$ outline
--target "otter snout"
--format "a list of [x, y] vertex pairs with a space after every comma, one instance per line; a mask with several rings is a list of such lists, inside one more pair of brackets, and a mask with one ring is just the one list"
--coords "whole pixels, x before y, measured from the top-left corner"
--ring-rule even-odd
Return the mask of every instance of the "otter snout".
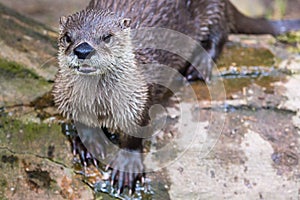
[[89, 58], [87, 57], [91, 57], [95, 52], [95, 49], [89, 44], [86, 42], [79, 44], [74, 50], [74, 54], [79, 58], [77, 59], [84, 59], [82, 60]]

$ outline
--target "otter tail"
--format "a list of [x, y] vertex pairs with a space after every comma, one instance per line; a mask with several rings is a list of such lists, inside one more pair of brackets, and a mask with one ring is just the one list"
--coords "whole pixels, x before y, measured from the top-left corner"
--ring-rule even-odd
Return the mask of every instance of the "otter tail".
[[230, 26], [230, 31], [231, 33], [252, 34], [270, 34], [274, 36], [277, 36], [284, 33], [292, 31], [300, 30], [300, 19], [296, 20], [280, 20], [276, 21], [264, 19], [265, 18], [251, 18], [246, 16], [241, 13], [230, 3], [228, 5], [228, 14], [230, 19], [233, 23], [231, 27]]

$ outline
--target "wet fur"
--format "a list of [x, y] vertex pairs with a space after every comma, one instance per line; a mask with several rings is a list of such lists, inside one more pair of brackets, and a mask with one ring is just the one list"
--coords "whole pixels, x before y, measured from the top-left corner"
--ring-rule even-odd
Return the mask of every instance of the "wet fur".
[[[142, 139], [125, 135], [137, 125], [145, 125], [148, 121], [148, 108], [154, 101], [156, 95], [163, 92], [158, 87], [154, 87], [146, 83], [159, 72], [143, 68], [141, 64], [157, 62], [166, 64], [184, 73], [190, 74], [194, 77], [199, 78], [198, 74], [181, 58], [160, 50], [138, 49], [131, 43], [130, 30], [144, 27], [157, 27], [170, 29], [184, 33], [200, 43], [207, 51], [210, 57], [216, 60], [220, 54], [230, 32], [243, 33], [252, 33], [247, 25], [254, 25], [259, 22], [265, 25], [253, 28], [253, 33], [269, 33], [275, 35], [279, 34], [280, 26], [287, 25], [285, 31], [297, 27], [300, 23], [296, 21], [290, 23], [282, 22], [278, 24], [263, 19], [259, 20], [250, 19], [242, 15], [226, 0], [150, 0], [143, 1], [139, 0], [106, 0], [96, 1], [92, 0], [86, 9], [70, 16], [61, 18], [59, 45], [59, 70], [56, 76], [53, 92], [59, 111], [66, 117], [73, 120], [78, 125], [80, 134], [86, 134], [90, 131], [94, 131], [105, 127], [112, 133], [120, 134], [120, 147], [131, 151], [142, 152]], [[121, 169], [128, 168], [129, 185], [134, 188], [133, 172], [136, 168], [140, 174], [143, 170], [141, 155], [130, 157], [122, 151], [112, 163], [113, 172], [112, 179], [119, 173], [119, 188], [123, 187], [124, 174]], [[85, 61], [81, 61], [74, 55], [73, 51], [79, 44], [87, 41], [95, 50], [95, 54]], [[82, 74], [76, 69], [84, 63], [92, 66], [98, 70], [90, 74]], [[202, 67], [201, 76], [208, 81], [213, 67], [209, 64]], [[113, 34], [112, 42], [105, 44], [102, 39], [108, 34]], [[193, 55], [194, 64], [202, 65], [198, 55]], [[68, 33], [73, 42], [68, 42]]]

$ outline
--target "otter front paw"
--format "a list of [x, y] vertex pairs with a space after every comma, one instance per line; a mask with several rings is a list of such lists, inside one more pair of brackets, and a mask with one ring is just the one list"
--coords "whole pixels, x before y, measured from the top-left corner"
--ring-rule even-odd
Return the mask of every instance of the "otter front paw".
[[[62, 131], [68, 138], [72, 145], [72, 152], [74, 157], [77, 157], [75, 156], [79, 155], [81, 161], [84, 166], [87, 166], [90, 160], [92, 160], [94, 165], [97, 167], [98, 167], [98, 162], [96, 158], [88, 151], [78, 135], [77, 129], [73, 123], [64, 123], [60, 126], [62, 127]], [[97, 151], [106, 152], [100, 147], [101, 148], [98, 147], [99, 150]]]
[[127, 150], [120, 150], [115, 157], [106, 168], [112, 168], [112, 173], [111, 177], [112, 185], [112, 187], [116, 181], [117, 183], [118, 189], [118, 193], [120, 194], [126, 185], [127, 186], [129, 187], [129, 193], [130, 195], [134, 192], [136, 183], [139, 179], [143, 179], [144, 173], [144, 165], [142, 159], [142, 155], [139, 151]]

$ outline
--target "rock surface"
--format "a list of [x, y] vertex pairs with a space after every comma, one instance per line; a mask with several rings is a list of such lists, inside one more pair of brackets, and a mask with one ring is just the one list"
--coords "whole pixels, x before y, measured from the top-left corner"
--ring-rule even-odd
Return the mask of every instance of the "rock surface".
[[[199, 102], [184, 101], [183, 108], [195, 114], [189, 121], [196, 124], [200, 118], [199, 126], [196, 130], [185, 129], [189, 137], [185, 138], [178, 132], [179, 126], [178, 106], [170, 101], [167, 109], [170, 116], [167, 133], [158, 135], [154, 142], [156, 150], [170, 143], [172, 152], [166, 151], [152, 164], [158, 166], [168, 156], [173, 159], [163, 168], [148, 174], [154, 194], [149, 199], [300, 199], [300, 145], [300, 95], [299, 91], [300, 79], [300, 65], [299, 48], [290, 52], [290, 47], [296, 47], [300, 44], [283, 44], [268, 36], [232, 36], [218, 64], [220, 74], [215, 74], [215, 81], [211, 84], [224, 84], [226, 92], [226, 102], [217, 98], [212, 99], [206, 86], [199, 82], [191, 84], [197, 95]], [[57, 113], [49, 94], [56, 69], [56, 32], [46, 26], [18, 14], [12, 10], [0, 5], [0, 30], [0, 167], [2, 171], [0, 178], [0, 199], [115, 199], [103, 193], [94, 193], [93, 188], [89, 187], [90, 180], [74, 172], [78, 169], [74, 165], [69, 141], [61, 132], [59, 122], [64, 121]], [[184, 142], [176, 143], [181, 136]], [[195, 104], [199, 104], [201, 109], [195, 108]]]

